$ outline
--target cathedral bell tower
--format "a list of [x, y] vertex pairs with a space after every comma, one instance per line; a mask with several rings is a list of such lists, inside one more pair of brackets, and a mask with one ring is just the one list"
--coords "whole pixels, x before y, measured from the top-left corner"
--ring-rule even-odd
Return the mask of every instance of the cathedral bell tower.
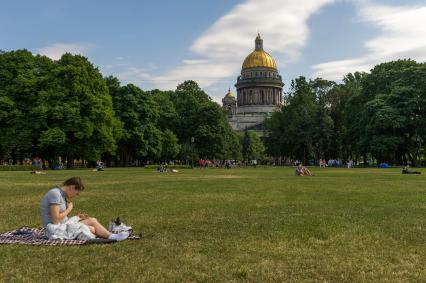
[[231, 92], [229, 88], [228, 91], [228, 92], [222, 100], [223, 107], [229, 116], [232, 116], [236, 114], [236, 100], [234, 96]]

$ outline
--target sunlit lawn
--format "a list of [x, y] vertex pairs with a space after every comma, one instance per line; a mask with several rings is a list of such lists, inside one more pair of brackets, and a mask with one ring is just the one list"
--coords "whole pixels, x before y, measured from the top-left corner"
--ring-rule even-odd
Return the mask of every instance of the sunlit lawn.
[[86, 189], [74, 203], [74, 211], [84, 211], [106, 224], [114, 217], [119, 216], [143, 234], [142, 240], [103, 245], [41, 247], [18, 245], [0, 245], [0, 282], [37, 282], [76, 282], [217, 282], [230, 281], [269, 282], [296, 282], [305, 281], [360, 282], [364, 281], [421, 282], [426, 280], [426, 170], [422, 169], [422, 175], [401, 175], [399, 169], [313, 169], [315, 177], [294, 177], [292, 168], [260, 168], [183, 170], [177, 173], [159, 173], [144, 169], [108, 169], [102, 173], [89, 170], [51, 171], [44, 175], [32, 175], [27, 172], [0, 172], [0, 232], [25, 226], [40, 226], [38, 212], [39, 202], [45, 192], [68, 177], [81, 176], [86, 182]]

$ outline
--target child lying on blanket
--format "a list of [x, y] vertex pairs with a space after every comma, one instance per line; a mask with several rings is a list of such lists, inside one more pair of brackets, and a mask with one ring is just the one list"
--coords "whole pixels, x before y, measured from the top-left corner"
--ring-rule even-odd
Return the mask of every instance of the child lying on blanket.
[[[58, 225], [59, 224], [64, 224], [68, 222], [68, 217], [73, 209], [73, 205], [72, 201], [80, 192], [84, 190], [84, 185], [80, 177], [72, 177], [64, 182], [61, 187], [57, 187], [52, 189], [45, 194], [41, 202], [40, 210], [43, 227], [47, 227], [50, 224]], [[123, 232], [116, 234], [110, 232], [98, 222], [96, 218], [90, 217], [86, 214], [82, 213], [78, 213], [79, 223], [86, 225], [93, 234], [101, 238], [118, 240], [119, 241], [124, 240], [129, 237], [129, 232]]]

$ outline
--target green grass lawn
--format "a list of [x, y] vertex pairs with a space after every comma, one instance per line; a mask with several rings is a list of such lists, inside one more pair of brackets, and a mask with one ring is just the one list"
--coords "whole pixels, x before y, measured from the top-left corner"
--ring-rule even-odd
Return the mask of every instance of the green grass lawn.
[[293, 168], [260, 168], [232, 169], [182, 170], [178, 173], [158, 173], [145, 169], [108, 169], [102, 173], [89, 170], [51, 171], [44, 175], [32, 175], [27, 172], [0, 172], [0, 232], [25, 226], [39, 226], [39, 202], [46, 191], [71, 176], [81, 176], [86, 184], [86, 190], [74, 201], [74, 212], [85, 211], [106, 225], [113, 217], [120, 216], [137, 231], [144, 232], [140, 241], [126, 241], [117, 244], [57, 247], [13, 245], [0, 245], [0, 281], [7, 282], [33, 281], [116, 282], [301, 282], [361, 282], [365, 281], [426, 282], [426, 170], [422, 169], [422, 175], [401, 175], [399, 169], [313, 169], [314, 177], [295, 177]]

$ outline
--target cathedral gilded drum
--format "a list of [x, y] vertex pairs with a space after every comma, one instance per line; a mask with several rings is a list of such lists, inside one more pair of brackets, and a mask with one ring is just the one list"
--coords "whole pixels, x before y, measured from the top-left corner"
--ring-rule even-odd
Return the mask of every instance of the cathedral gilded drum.
[[228, 113], [228, 121], [233, 129], [237, 131], [247, 130], [254, 130], [260, 134], [263, 132], [265, 119], [275, 110], [277, 110], [282, 104], [282, 90], [284, 85], [278, 71], [274, 58], [263, 49], [263, 40], [259, 33], [255, 40], [255, 50], [246, 57], [243, 63], [241, 71], [241, 75], [237, 77], [237, 81], [235, 85], [237, 91], [236, 98], [229, 89], [228, 92], [222, 100], [223, 107]]

